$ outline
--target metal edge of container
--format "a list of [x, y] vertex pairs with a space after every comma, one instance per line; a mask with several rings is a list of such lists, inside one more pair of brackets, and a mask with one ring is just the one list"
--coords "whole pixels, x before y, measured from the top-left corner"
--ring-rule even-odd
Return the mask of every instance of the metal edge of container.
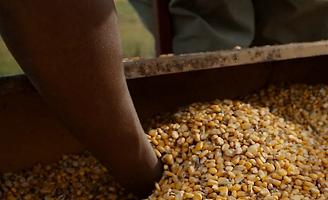
[[[229, 50], [212, 52], [200, 53], [172, 56], [166, 56], [158, 58], [144, 59], [133, 61], [124, 62], [124, 68], [126, 79], [132, 79], [141, 78], [164, 75], [186, 72], [196, 71], [210, 69], [243, 65], [248, 64], [268, 62], [286, 60], [298, 58], [315, 57], [315, 56], [328, 55], [328, 41], [318, 41], [316, 42], [300, 43], [281, 45], [257, 47], [236, 50]], [[24, 93], [35, 91], [35, 89], [24, 74], [17, 75], [13, 75], [0, 77], [0, 96]]]
[[257, 63], [285, 60], [297, 58], [313, 57], [328, 54], [328, 41], [317, 41], [319, 42], [300, 43], [281, 45], [256, 47], [240, 49], [201, 53], [183, 55], [150, 59], [133, 62], [125, 63], [125, 74], [127, 79], [141, 78], [146, 77], [193, 71], [217, 68], [235, 66]]

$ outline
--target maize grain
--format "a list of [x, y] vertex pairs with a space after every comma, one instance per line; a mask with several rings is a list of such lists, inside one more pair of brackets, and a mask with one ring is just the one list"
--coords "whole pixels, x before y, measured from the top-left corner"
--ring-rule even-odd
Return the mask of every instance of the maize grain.
[[[244, 98], [243, 101], [217, 100], [207, 103], [195, 103], [180, 109], [172, 115], [159, 116], [149, 121], [148, 126], [147, 137], [154, 149], [156, 154], [164, 163], [164, 171], [162, 179], [155, 185], [155, 189], [148, 199], [152, 200], [177, 199], [227, 199], [231, 200], [242, 199], [293, 199], [328, 199], [328, 109], [328, 86], [322, 85], [313, 86], [295, 85], [278, 87], [272, 85]], [[44, 166], [36, 165], [29, 171], [23, 172], [1, 174], [0, 191], [0, 199], [44, 199], [48, 200], [73, 199], [138, 199], [133, 194], [126, 194], [100, 164], [88, 152], [79, 156], [73, 155], [65, 156], [56, 164]]]
[[[294, 199], [302, 198], [315, 199], [328, 194], [323, 185], [318, 182], [320, 173], [323, 179], [328, 178], [328, 159], [325, 158], [328, 152], [327, 140], [328, 126], [328, 113], [322, 105], [328, 105], [328, 87], [323, 85], [316, 86], [296, 85], [285, 87], [271, 86], [245, 98], [244, 101], [218, 100], [208, 103], [196, 103], [181, 109], [170, 117], [154, 122], [152, 126], [164, 131], [163, 126], [172, 123], [178, 123], [190, 127], [187, 131], [191, 132], [197, 140], [189, 142], [185, 146], [189, 148], [186, 158], [180, 165], [192, 165], [194, 170], [204, 177], [214, 177], [210, 182], [218, 193], [217, 199], [224, 199], [227, 195], [236, 198], [246, 198], [255, 199], [259, 197], [267, 199], [289, 198]], [[204, 165], [214, 157], [216, 164], [216, 169], [209, 167], [205, 172], [200, 164]], [[211, 198], [205, 190], [199, 190], [203, 198]], [[206, 187], [207, 182], [199, 178], [200, 187]], [[203, 164], [192, 159], [194, 155], [203, 160]], [[150, 198], [158, 198], [164, 195], [164, 192], [158, 196], [153, 194]], [[205, 148], [205, 144], [212, 144], [211, 149]], [[300, 179], [298, 175], [303, 176], [306, 180]], [[219, 186], [213, 185], [216, 180]], [[306, 185], [300, 186], [300, 181]], [[196, 125], [198, 130], [194, 130]], [[204, 153], [204, 149], [209, 150]]]
[[79, 200], [100, 199], [138, 199], [132, 194], [125, 194], [123, 189], [115, 182], [113, 177], [109, 175], [105, 167], [104, 167], [89, 153], [87, 152], [81, 155], [63, 155], [61, 160], [54, 164], [43, 166], [40, 164], [33, 166], [31, 170], [14, 173], [7, 173], [1, 174], [0, 187], [0, 191], [2, 191], [2, 195], [0, 199], [8, 199], [12, 200], [16, 199], [29, 200], [50, 200], [73, 199]]

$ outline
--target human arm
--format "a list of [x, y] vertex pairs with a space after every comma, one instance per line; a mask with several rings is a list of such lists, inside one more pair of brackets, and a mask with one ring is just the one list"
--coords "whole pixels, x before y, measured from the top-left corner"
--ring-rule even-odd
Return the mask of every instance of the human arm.
[[0, 32], [9, 49], [31, 81], [41, 94], [70, 130], [108, 169], [115, 177], [122, 186], [144, 196], [152, 190], [154, 181], [159, 179], [161, 175], [161, 165], [145, 136], [127, 88], [123, 70], [120, 40], [114, 4], [112, 0], [72, 0], [68, 1], [58, 0], [37, 0], [33, 1], [15, 0], [0, 0]]

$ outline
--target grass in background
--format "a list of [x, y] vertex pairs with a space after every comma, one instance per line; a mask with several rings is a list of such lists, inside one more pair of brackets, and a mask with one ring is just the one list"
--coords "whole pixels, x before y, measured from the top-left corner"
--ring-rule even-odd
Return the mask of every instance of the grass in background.
[[123, 52], [124, 57], [133, 57], [137, 56], [144, 57], [153, 57], [154, 44], [154, 40], [152, 36], [148, 30], [144, 27], [140, 19], [132, 6], [128, 2], [127, 0], [115, 0], [119, 21], [121, 35]]
[[21, 69], [10, 53], [2, 40], [1, 36], [0, 38], [0, 76], [3, 75], [13, 74], [22, 73], [22, 71]]
[[[154, 40], [152, 36], [148, 31], [143, 25], [133, 7], [129, 4], [128, 0], [114, 0], [115, 2], [119, 19], [119, 23], [122, 41], [123, 56], [129, 58], [138, 56], [141, 57], [152, 57], [153, 55]], [[11, 55], [0, 37], [0, 76], [3, 75], [22, 73], [22, 71], [15, 60]]]

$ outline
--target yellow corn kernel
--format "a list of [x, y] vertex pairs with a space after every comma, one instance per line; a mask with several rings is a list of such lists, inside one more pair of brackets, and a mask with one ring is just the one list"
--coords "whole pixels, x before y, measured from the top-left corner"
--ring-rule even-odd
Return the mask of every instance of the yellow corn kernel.
[[229, 180], [226, 178], [221, 177], [221, 178], [218, 179], [217, 184], [220, 185], [228, 185], [229, 184]]
[[189, 166], [188, 168], [188, 172], [192, 177], [195, 173], [195, 169], [194, 166]]
[[184, 194], [184, 197], [189, 198], [193, 198], [195, 196], [193, 195], [195, 194], [191, 193], [188, 192]]
[[255, 186], [253, 186], [253, 190], [256, 192], [260, 192], [262, 190], [261, 187]]
[[302, 186], [303, 185], [303, 181], [300, 180], [300, 179], [296, 179], [298, 180], [295, 180], [294, 184], [295, 182], [295, 185]]
[[269, 163], [267, 164], [265, 165], [267, 166], [265, 166], [268, 171], [270, 172], [274, 172], [275, 170], [275, 169], [274, 165], [273, 165]]
[[247, 169], [251, 169], [252, 165], [250, 162], [246, 162], [245, 165], [245, 166]]
[[216, 174], [217, 173], [217, 169], [215, 168], [211, 168], [207, 171], [212, 174]]
[[263, 188], [260, 192], [260, 193], [262, 196], [266, 196], [270, 194], [269, 190], [267, 188]]
[[193, 193], [193, 198], [197, 200], [202, 200], [202, 195], [199, 193], [195, 193], [197, 192]]
[[207, 153], [208, 155], [209, 151], [207, 150], [202, 151], [199, 155], [199, 158], [202, 158], [206, 156]]
[[280, 186], [281, 185], [281, 181], [274, 179], [272, 179], [272, 184], [276, 186]]
[[247, 195], [247, 193], [243, 191], [238, 191], [237, 193], [237, 197], [246, 197]]
[[195, 145], [195, 150], [199, 151], [203, 149], [203, 142], [198, 142], [196, 146]]
[[155, 151], [157, 157], [161, 158], [162, 156], [159, 150], [155, 149], [154, 151]]
[[251, 139], [256, 142], [258, 142], [260, 139], [257, 135], [253, 134], [251, 136], [250, 134], [250, 139]]
[[236, 165], [237, 164], [240, 162], [240, 156], [238, 155], [234, 157], [233, 157], [231, 161], [232, 163]]
[[220, 187], [219, 190], [220, 195], [223, 196], [228, 196], [228, 188], [226, 187]]
[[170, 164], [168, 165], [173, 165], [174, 161], [173, 156], [172, 154], [164, 154], [166, 155], [162, 156], [161, 160], [165, 163]]
[[283, 177], [283, 178], [286, 183], [291, 183], [292, 181], [292, 179], [290, 177], [286, 176]]
[[285, 155], [283, 154], [278, 154], [276, 157], [277, 160], [281, 160], [285, 159]]
[[317, 175], [313, 173], [309, 174], [310, 178], [315, 181], [318, 179], [318, 175]]
[[263, 200], [274, 200], [276, 199], [272, 196], [268, 196], [270, 195], [266, 196]]
[[211, 186], [216, 185], [218, 185], [218, 181], [216, 181], [211, 179], [207, 181], [207, 185]]
[[272, 173], [271, 176], [272, 178], [276, 179], [281, 180], [283, 177], [276, 173]]
[[283, 191], [281, 195], [281, 197], [282, 199], [290, 197], [289, 196], [289, 195], [287, 191]]
[[312, 187], [311, 190], [312, 193], [316, 195], [320, 194], [320, 190], [316, 187]]
[[310, 187], [314, 187], [313, 183], [306, 181], [304, 183], [305, 186]]
[[279, 169], [277, 172], [278, 175], [282, 176], [282, 177], [287, 175], [287, 171], [286, 171], [283, 169]]
[[199, 179], [195, 177], [189, 177], [189, 182], [191, 183], [195, 183], [199, 182]]

